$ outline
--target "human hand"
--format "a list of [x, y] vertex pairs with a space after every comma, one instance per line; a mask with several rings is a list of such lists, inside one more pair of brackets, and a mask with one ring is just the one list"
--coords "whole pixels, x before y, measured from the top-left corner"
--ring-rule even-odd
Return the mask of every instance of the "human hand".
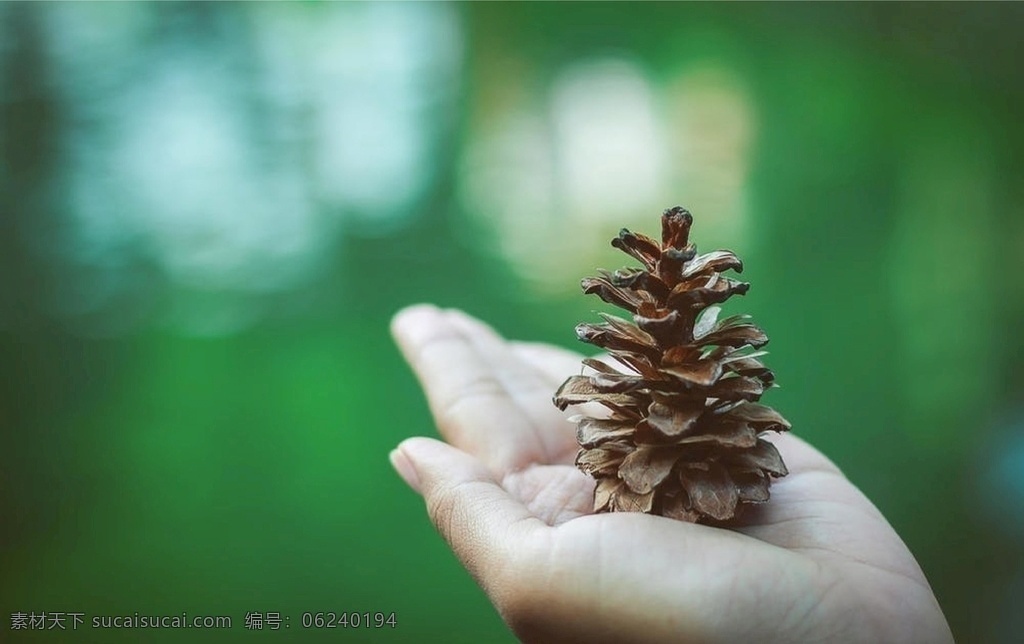
[[756, 507], [728, 530], [636, 513], [591, 514], [594, 481], [571, 465], [576, 451], [575, 428], [551, 402], [552, 392], [570, 375], [580, 372], [580, 355], [554, 346], [506, 341], [485, 324], [461, 312], [420, 305], [401, 311], [391, 324], [394, 336], [421, 383], [444, 442], [426, 438], [407, 438], [390, 455], [400, 475], [424, 498], [433, 523], [520, 639], [530, 642], [952, 642], [952, 637], [935, 597], [914, 558], [878, 510], [826, 457], [796, 436], [771, 436], [791, 474], [772, 483], [770, 503]]

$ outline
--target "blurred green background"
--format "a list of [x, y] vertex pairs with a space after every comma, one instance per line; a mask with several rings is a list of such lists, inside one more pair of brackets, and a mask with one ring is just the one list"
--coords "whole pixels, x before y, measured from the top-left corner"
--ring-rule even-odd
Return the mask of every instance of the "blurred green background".
[[[744, 258], [753, 290], [730, 307], [753, 315], [772, 337], [770, 362], [783, 386], [768, 397], [806, 438], [828, 453], [883, 511], [919, 558], [960, 642], [1014, 642], [1024, 637], [1024, 409], [1022, 357], [1024, 225], [1024, 6], [1017, 4], [318, 4], [7, 4], [0, 5], [0, 613], [1, 641], [511, 641], [494, 609], [436, 536], [419, 501], [390, 470], [386, 453], [405, 436], [434, 432], [421, 392], [387, 336], [391, 313], [418, 300], [465, 308], [511, 336], [576, 347], [572, 328], [600, 306], [577, 292], [580, 277], [629, 262], [607, 244], [621, 226], [655, 234], [661, 209], [679, 202], [694, 211], [700, 248], [732, 247]], [[11, 631], [15, 613], [231, 615], [230, 631]], [[303, 612], [394, 611], [396, 628], [317, 632], [300, 628]], [[287, 615], [291, 628], [257, 635], [242, 626], [247, 611]]]

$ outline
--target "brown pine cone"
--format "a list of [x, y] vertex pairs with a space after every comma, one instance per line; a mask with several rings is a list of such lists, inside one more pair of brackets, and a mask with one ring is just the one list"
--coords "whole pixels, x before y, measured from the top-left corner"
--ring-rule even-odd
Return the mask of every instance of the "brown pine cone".
[[726, 270], [742, 271], [742, 262], [729, 250], [698, 255], [688, 239], [693, 216], [682, 207], [673, 207], [662, 215], [662, 243], [624, 229], [611, 244], [641, 262], [642, 268], [627, 268], [582, 280], [583, 291], [632, 313], [632, 322], [606, 313], [602, 324], [580, 324], [576, 329], [579, 339], [607, 350], [625, 369], [621, 371], [593, 358], [582, 361], [592, 373], [570, 377], [557, 391], [553, 400], [561, 410], [572, 404], [598, 402], [610, 411], [607, 417], [576, 416], [578, 443], [577, 467], [597, 479], [593, 510], [646, 512], [692, 522], [731, 519], [742, 504], [768, 501], [770, 478], [788, 474], [776, 447], [761, 437], [767, 431], [787, 431], [791, 425], [773, 409], [757, 402], [775, 378], [760, 360], [768, 336], [742, 314], [719, 320], [719, 305], [734, 294], [744, 294], [750, 285], [721, 275]]

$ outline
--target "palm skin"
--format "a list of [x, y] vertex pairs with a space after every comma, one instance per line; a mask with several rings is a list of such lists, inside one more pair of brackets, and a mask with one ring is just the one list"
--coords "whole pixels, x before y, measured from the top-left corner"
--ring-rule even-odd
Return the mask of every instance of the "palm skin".
[[727, 530], [635, 513], [591, 514], [594, 481], [571, 465], [577, 448], [574, 427], [551, 402], [552, 393], [567, 376], [580, 372], [580, 356], [557, 347], [506, 341], [489, 327], [461, 312], [421, 305], [401, 311], [393, 320], [392, 333], [423, 386], [438, 428], [448, 444], [428, 438], [406, 439], [391, 455], [392, 462], [404, 479], [423, 496], [434, 524], [519, 638], [530, 642], [949, 642], [953, 639], [935, 598], [915, 559], [881, 514], [829, 460], [797, 436], [772, 437], [791, 473], [773, 484], [771, 501], [746, 513]]

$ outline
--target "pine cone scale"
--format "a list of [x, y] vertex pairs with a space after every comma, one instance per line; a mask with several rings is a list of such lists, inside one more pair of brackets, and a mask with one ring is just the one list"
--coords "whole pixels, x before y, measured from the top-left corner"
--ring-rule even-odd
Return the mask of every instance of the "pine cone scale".
[[693, 427], [704, 412], [704, 406], [693, 402], [668, 404], [655, 401], [650, 404], [646, 421], [647, 425], [664, 438], [676, 438], [684, 435]]
[[681, 477], [682, 485], [688, 496], [692, 507], [702, 514], [719, 521], [728, 519], [732, 517], [739, 502], [739, 494], [736, 486], [725, 467], [714, 464], [706, 470], [687, 467]]
[[669, 476], [678, 459], [678, 455], [669, 450], [648, 445], [639, 447], [624, 458], [619, 469], [619, 477], [628, 485], [630, 489], [638, 494], [646, 494], [651, 491]]

